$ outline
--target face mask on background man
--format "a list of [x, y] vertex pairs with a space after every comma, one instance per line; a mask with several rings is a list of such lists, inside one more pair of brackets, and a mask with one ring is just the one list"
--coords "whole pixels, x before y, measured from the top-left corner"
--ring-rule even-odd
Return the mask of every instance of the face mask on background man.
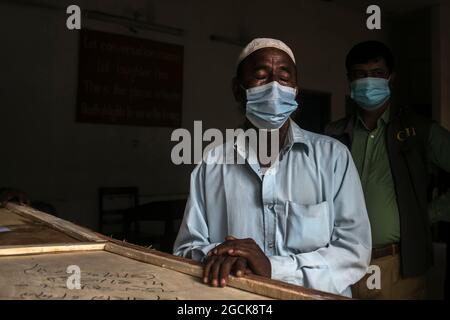
[[252, 88], [246, 90], [247, 101], [246, 106], [246, 117], [254, 126], [260, 129], [267, 129], [269, 130], [278, 129], [286, 122], [289, 117], [297, 108], [298, 104], [295, 98], [298, 91], [294, 88], [280, 85], [277, 81], [273, 81], [273, 82], [260, 86]]
[[379, 109], [388, 100], [390, 96], [389, 79], [380, 78], [372, 77], [368, 77], [360, 79], [354, 80], [351, 84], [351, 98], [362, 108], [369, 111]]

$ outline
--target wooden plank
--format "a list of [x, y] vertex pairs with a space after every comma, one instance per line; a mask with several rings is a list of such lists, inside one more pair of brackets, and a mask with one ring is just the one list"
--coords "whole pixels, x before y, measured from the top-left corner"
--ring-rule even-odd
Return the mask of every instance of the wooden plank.
[[104, 237], [97, 233], [86, 228], [82, 227], [70, 222], [40, 211], [39, 211], [27, 206], [19, 205], [12, 203], [7, 203], [6, 208], [22, 216], [40, 221], [43, 223], [48, 225], [73, 237], [82, 241], [92, 241], [96, 242], [105, 240]]
[[[294, 299], [305, 300], [336, 300], [347, 299], [344, 297], [326, 293], [293, 285], [278, 281], [256, 276], [236, 277], [230, 276], [228, 285], [232, 287], [264, 296], [276, 299], [290, 300]], [[172, 270], [187, 274], [198, 278], [202, 278], [203, 270], [202, 265], [196, 262], [167, 254], [153, 250], [144, 249], [133, 245], [120, 243], [108, 242], [105, 247], [106, 251], [110, 252], [136, 260], [148, 263]]]
[[202, 273], [202, 267], [196, 263], [187, 263], [181, 258], [176, 259], [176, 258], [169, 255], [166, 256], [158, 254], [156, 250], [146, 250], [142, 248], [132, 248], [129, 244], [123, 245], [112, 242], [107, 242], [105, 246], [105, 251], [113, 253], [139, 261], [148, 263], [194, 276], [197, 277], [201, 277]]
[[30, 255], [34, 254], [55, 253], [70, 252], [81, 251], [104, 250], [106, 242], [101, 243], [86, 243], [64, 244], [35, 245], [20, 246], [22, 245], [10, 246], [4, 246], [0, 247], [0, 256]]
[[275, 299], [288, 300], [348, 300], [348, 298], [341, 296], [293, 285], [283, 282], [254, 275], [249, 275], [247, 276], [238, 278], [236, 277], [230, 277], [230, 286], [239, 289], [255, 293]]

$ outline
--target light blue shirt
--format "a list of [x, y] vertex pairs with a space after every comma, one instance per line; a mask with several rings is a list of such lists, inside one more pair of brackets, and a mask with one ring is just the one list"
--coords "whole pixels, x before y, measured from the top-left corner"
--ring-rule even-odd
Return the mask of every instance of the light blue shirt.
[[[231, 235], [237, 238], [253, 238], [269, 258], [272, 270], [271, 278], [306, 287], [351, 297], [351, 286], [365, 275], [370, 260], [371, 248], [371, 232], [359, 176], [348, 149], [335, 139], [309, 132], [298, 127], [291, 119], [290, 126], [285, 145], [280, 154], [277, 170], [270, 170], [262, 175], [258, 164], [214, 164], [204, 161], [195, 168], [191, 175], [190, 194], [181, 227], [174, 246], [174, 254], [201, 261], [210, 250], [224, 241], [225, 236]], [[217, 149], [216, 152], [231, 152], [245, 158], [245, 153], [238, 139], [236, 143], [232, 141]]]

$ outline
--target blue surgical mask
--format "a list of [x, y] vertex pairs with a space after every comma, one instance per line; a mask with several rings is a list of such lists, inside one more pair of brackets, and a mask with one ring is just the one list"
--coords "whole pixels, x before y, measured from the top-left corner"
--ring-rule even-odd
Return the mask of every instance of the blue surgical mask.
[[384, 104], [390, 97], [389, 79], [380, 78], [372, 77], [367, 77], [360, 79], [356, 80], [351, 83], [351, 98], [362, 108], [369, 111], [377, 109], [384, 105]]
[[274, 81], [273, 82], [260, 86], [252, 88], [246, 90], [247, 101], [246, 106], [246, 117], [254, 126], [260, 129], [270, 129], [268, 130], [278, 129], [285, 123], [294, 110], [295, 111], [298, 105], [295, 99], [298, 91], [294, 88], [280, 85], [278, 82]]

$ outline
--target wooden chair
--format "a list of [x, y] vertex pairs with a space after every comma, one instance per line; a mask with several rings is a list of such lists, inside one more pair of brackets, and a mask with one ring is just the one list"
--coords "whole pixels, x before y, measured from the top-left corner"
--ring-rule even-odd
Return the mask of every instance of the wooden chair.
[[[105, 226], [120, 226], [121, 232], [112, 235], [117, 238], [124, 238], [125, 234], [124, 228], [125, 222], [125, 217], [129, 209], [136, 207], [139, 203], [139, 191], [137, 187], [100, 187], [98, 190], [99, 216], [98, 229], [101, 234], [105, 231]], [[108, 200], [110, 204], [116, 202], [114, 207], [108, 206]], [[121, 200], [120, 207], [116, 200]]]
[[[147, 246], [149, 243], [153, 246], [158, 246], [161, 251], [172, 253], [172, 249], [178, 230], [175, 226], [175, 221], [182, 220], [187, 199], [183, 198], [184, 199], [172, 199], [153, 201], [129, 209], [124, 219], [125, 228], [124, 226], [125, 237], [134, 243]], [[164, 230], [162, 236], [146, 236], [140, 233], [138, 227], [134, 233], [130, 232], [130, 226], [134, 223], [135, 226], [142, 222], [164, 222]]]

